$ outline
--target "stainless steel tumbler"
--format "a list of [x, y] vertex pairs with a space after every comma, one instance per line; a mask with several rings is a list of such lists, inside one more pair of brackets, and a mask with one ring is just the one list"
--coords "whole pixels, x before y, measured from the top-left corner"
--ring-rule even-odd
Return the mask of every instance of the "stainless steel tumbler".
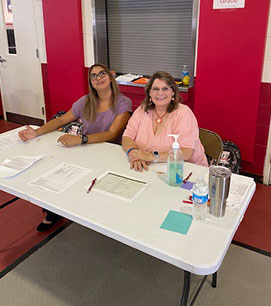
[[231, 172], [228, 168], [220, 166], [211, 166], [209, 169], [209, 192], [210, 200], [209, 213], [214, 216], [217, 217], [222, 217], [225, 215], [226, 205], [226, 201], [228, 196], [230, 184]]

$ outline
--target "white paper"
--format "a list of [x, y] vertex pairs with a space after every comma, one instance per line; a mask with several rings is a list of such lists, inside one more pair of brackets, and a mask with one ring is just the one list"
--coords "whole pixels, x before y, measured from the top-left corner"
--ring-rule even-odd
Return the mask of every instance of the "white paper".
[[238, 8], [244, 8], [245, 6], [245, 0], [213, 0], [213, 9], [221, 9]]
[[5, 159], [0, 165], [0, 177], [2, 178], [6, 178], [10, 177], [15, 176], [24, 171], [42, 158], [44, 156], [27, 156], [17, 155], [9, 159]]
[[119, 76], [115, 79], [118, 81], [126, 82], [130, 82], [135, 79], [141, 77], [142, 77], [142, 75], [126, 74], [124, 75]]
[[[25, 129], [26, 127], [24, 126], [19, 128], [18, 128], [5, 133], [0, 134], [0, 150], [2, 150], [12, 146], [15, 145], [23, 143], [23, 140], [18, 136], [18, 132]], [[38, 128], [39, 126], [34, 125], [30, 125], [30, 127], [32, 127], [34, 129]]]
[[93, 170], [86, 168], [71, 164], [66, 163], [62, 163], [27, 184], [39, 187], [48, 191], [53, 192], [59, 194], [68, 188], [87, 174]]
[[243, 203], [249, 189], [253, 183], [253, 179], [252, 178], [239, 175], [232, 174], [231, 179], [229, 194], [227, 201], [227, 206], [230, 206], [235, 208], [238, 209], [241, 203]]
[[4, 134], [0, 134], [0, 150], [2, 150], [14, 145], [19, 144], [23, 142], [18, 135], [18, 130], [11, 132], [7, 134], [5, 132]]
[[[254, 181], [252, 178], [232, 173], [231, 175], [231, 179], [229, 193], [228, 197], [226, 202], [228, 207], [233, 207], [231, 208], [239, 209], [245, 198], [249, 189], [253, 183]], [[207, 172], [204, 178], [208, 185], [209, 179], [209, 172]]]
[[96, 183], [92, 189], [98, 192], [126, 201], [131, 202], [137, 197], [138, 197], [141, 192], [143, 192], [148, 185], [148, 183], [137, 179], [110, 171], [108, 171], [99, 177], [98, 176]]

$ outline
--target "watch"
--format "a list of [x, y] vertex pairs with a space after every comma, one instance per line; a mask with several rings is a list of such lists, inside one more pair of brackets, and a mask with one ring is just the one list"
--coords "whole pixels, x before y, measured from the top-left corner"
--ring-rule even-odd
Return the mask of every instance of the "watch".
[[152, 154], [154, 158], [153, 163], [158, 163], [160, 156], [160, 155], [158, 151], [153, 151]]
[[83, 134], [81, 136], [81, 144], [87, 144], [88, 142], [88, 136]]

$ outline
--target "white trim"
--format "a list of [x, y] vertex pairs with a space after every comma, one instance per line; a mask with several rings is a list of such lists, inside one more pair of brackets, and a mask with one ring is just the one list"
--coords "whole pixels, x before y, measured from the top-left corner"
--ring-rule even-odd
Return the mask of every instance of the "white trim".
[[38, 45], [40, 62], [43, 63], [47, 64], [46, 50], [45, 37], [44, 26], [43, 9], [42, 4], [42, 0], [33, 0], [34, 17], [35, 21], [36, 31], [37, 43]]
[[266, 186], [267, 185], [271, 184], [271, 148], [271, 120], [270, 118], [269, 133], [268, 137], [267, 148], [265, 158], [264, 166], [263, 177], [263, 182]]
[[94, 64], [94, 58], [93, 31], [93, 5], [94, 7], [93, 1], [83, 0], [81, 0], [82, 8], [82, 15], [83, 35], [84, 56], [84, 59], [85, 67], [89, 67]]

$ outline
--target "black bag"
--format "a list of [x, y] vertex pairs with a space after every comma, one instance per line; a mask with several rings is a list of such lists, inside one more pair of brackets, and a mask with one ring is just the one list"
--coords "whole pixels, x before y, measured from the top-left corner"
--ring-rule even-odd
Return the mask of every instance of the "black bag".
[[83, 128], [83, 124], [79, 118], [77, 121], [74, 121], [63, 126], [61, 131], [65, 133], [67, 133], [75, 135], [82, 135]]
[[[59, 131], [70, 134], [77, 135], [82, 135], [83, 127], [83, 123], [80, 118], [78, 120], [71, 122], [67, 124], [60, 128], [59, 127]], [[53, 119], [60, 117], [66, 113], [65, 111], [60, 111], [56, 113], [52, 118]]]
[[240, 150], [236, 144], [230, 141], [227, 141], [223, 140], [223, 152], [221, 156], [220, 161], [218, 165], [226, 167], [230, 169], [232, 173], [237, 173], [237, 175], [240, 171], [241, 165], [241, 155]]

